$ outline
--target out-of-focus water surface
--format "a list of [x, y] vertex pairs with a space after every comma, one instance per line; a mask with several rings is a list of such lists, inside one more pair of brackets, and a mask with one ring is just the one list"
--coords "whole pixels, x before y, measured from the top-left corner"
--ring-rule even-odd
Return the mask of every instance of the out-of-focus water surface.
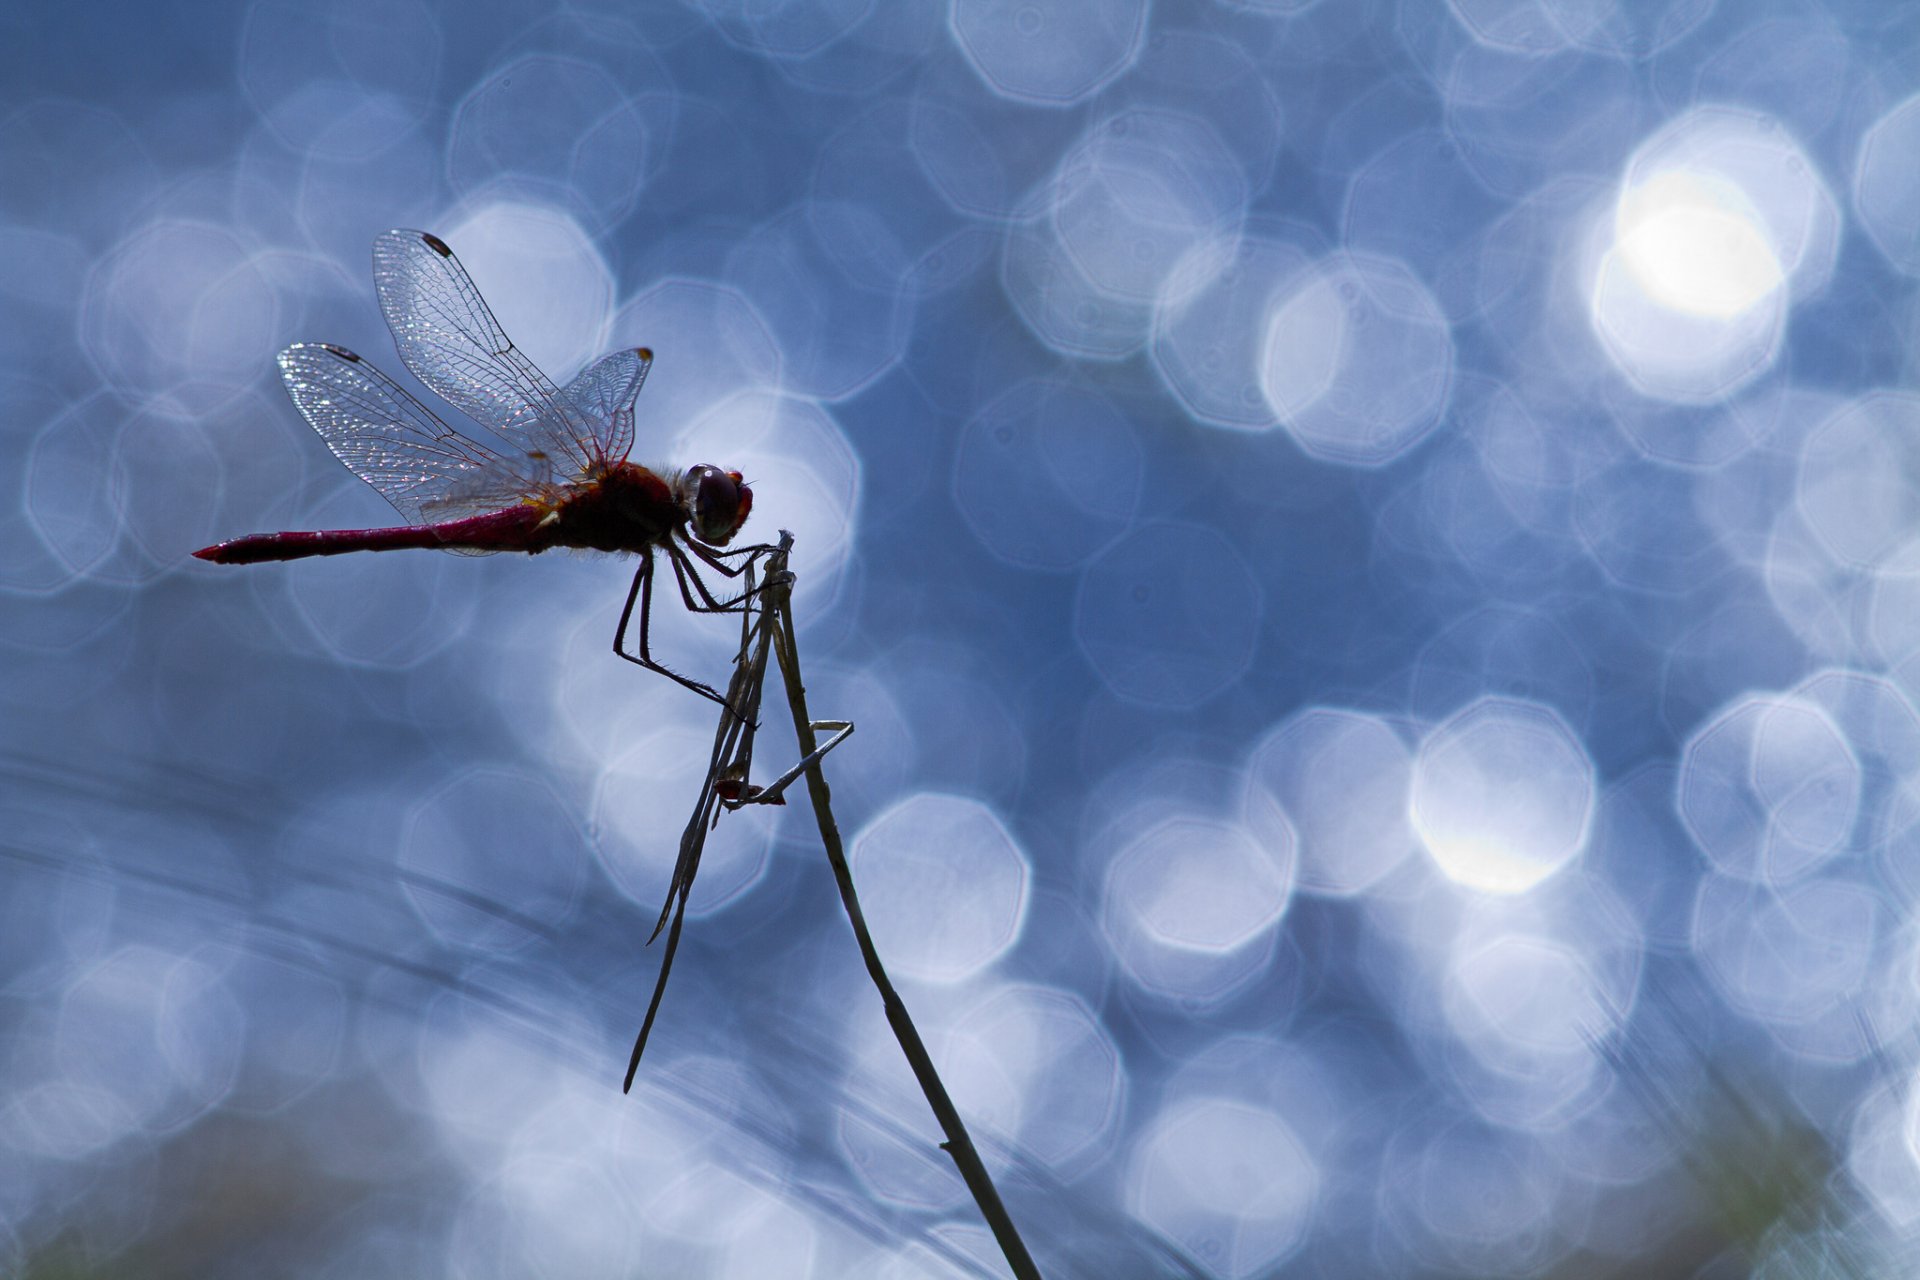
[[[801, 644], [815, 713], [859, 722], [827, 769], [877, 939], [1049, 1276], [1911, 1276], [1920, 1232], [1920, 313], [1920, 10], [1879, 0], [743, 0], [65, 6], [31, 0], [0, 11], [0, 1018], [0, 1273], [54, 1275], [943, 1277], [1000, 1273], [860, 968], [804, 803], [726, 818], [714, 838], [672, 988], [632, 1097], [617, 1086], [658, 955], [644, 949], [712, 730], [711, 705], [608, 652], [630, 566], [600, 557], [401, 554], [225, 569], [186, 556], [217, 537], [392, 519], [297, 418], [272, 363], [289, 341], [335, 341], [399, 374], [368, 272], [374, 234], [412, 225], [450, 240], [521, 347], [559, 380], [616, 345], [654, 347], [634, 457], [742, 468], [758, 496], [748, 534], [795, 531]], [[736, 627], [660, 608], [655, 649], [702, 679], [723, 681]], [[776, 703], [760, 759], [792, 758]]]

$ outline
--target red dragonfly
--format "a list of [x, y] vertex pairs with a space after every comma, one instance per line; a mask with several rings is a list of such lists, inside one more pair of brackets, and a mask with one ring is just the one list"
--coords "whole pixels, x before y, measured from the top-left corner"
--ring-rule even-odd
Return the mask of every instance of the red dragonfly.
[[[448, 244], [428, 232], [387, 231], [374, 241], [373, 266], [380, 305], [404, 363], [421, 382], [498, 437], [497, 448], [454, 429], [390, 378], [349, 350], [325, 343], [295, 343], [277, 361], [292, 401], [340, 461], [389, 501], [410, 523], [400, 527], [250, 535], [193, 552], [215, 563], [241, 564], [361, 551], [437, 548], [471, 555], [568, 547], [639, 554], [640, 559], [614, 638], [615, 653], [726, 706], [721, 694], [652, 660], [647, 643], [654, 549], [665, 551], [688, 609], [698, 612], [737, 612], [745, 599], [718, 600], [703, 580], [695, 560], [732, 578], [765, 546], [723, 551], [750, 515], [753, 494], [740, 473], [702, 463], [668, 476], [627, 460], [633, 436], [634, 402], [653, 360], [649, 348], [625, 349], [604, 357], [560, 389], [512, 344]], [[638, 653], [628, 652], [624, 642], [638, 602]]]

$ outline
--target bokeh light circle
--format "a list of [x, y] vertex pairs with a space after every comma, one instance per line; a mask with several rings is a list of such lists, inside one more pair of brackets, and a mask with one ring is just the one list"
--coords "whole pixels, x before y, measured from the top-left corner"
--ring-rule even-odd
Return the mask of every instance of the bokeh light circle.
[[1463, 886], [1493, 894], [1525, 893], [1550, 878], [1584, 849], [1595, 805], [1595, 771], [1590, 757], [1568, 725], [1553, 711], [1540, 705], [1496, 697], [1477, 701], [1435, 729], [1421, 744], [1409, 788], [1412, 822], [1427, 852], [1445, 875]]
[[1260, 383], [1274, 413], [1303, 450], [1319, 460], [1361, 466], [1381, 466], [1411, 449], [1437, 424], [1447, 403], [1455, 358], [1450, 326], [1436, 299], [1402, 262], [1368, 255], [1341, 252], [1298, 270], [1268, 303]]
[[894, 971], [919, 981], [951, 984], [971, 978], [1006, 952], [1017, 941], [1026, 912], [1029, 874], [1027, 857], [993, 811], [979, 802], [953, 795], [926, 792], [903, 800], [872, 820], [851, 840], [851, 860], [877, 942]]

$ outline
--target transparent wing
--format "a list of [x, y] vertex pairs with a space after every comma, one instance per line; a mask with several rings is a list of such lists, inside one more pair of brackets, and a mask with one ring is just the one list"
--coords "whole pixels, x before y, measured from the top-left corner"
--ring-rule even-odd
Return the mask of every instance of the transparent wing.
[[625, 451], [609, 449], [611, 423], [589, 419], [509, 339], [449, 246], [430, 233], [396, 228], [377, 237], [373, 253], [375, 281], [381, 307], [406, 366], [441, 397], [527, 454], [546, 454], [559, 472], [575, 477], [593, 474], [604, 461], [621, 461]]
[[340, 461], [385, 498], [412, 524], [432, 523], [501, 509], [550, 489], [551, 479], [535, 459], [510, 459], [453, 430], [397, 384], [351, 351], [330, 344], [298, 343], [282, 351], [277, 360], [291, 400]]
[[645, 347], [617, 351], [604, 357], [579, 374], [564, 390], [563, 395], [574, 411], [585, 421], [594, 424], [596, 438], [602, 442], [604, 457], [610, 460], [624, 459], [631, 448], [634, 428], [634, 403], [650, 368], [653, 352]]

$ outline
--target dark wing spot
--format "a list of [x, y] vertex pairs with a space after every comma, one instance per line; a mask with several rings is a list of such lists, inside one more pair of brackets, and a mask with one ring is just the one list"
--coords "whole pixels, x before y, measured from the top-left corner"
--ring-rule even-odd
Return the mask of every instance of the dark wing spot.
[[653, 358], [653, 352], [651, 348], [645, 347], [639, 347], [635, 349], [635, 355], [642, 361], [650, 363]]
[[424, 243], [443, 257], [452, 257], [452, 250], [444, 241], [431, 233], [422, 232], [421, 237]]
[[317, 345], [329, 353], [348, 362], [359, 363], [361, 358], [352, 351], [332, 344], [321, 343]]

